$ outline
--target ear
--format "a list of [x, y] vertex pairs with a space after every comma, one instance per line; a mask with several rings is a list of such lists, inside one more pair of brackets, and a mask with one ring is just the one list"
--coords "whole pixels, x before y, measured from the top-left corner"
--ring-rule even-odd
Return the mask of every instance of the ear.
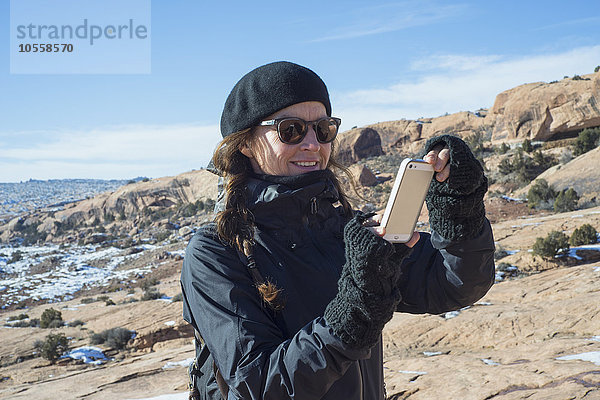
[[253, 153], [248, 144], [249, 143], [246, 143], [242, 145], [239, 151], [244, 155], [250, 159], [254, 158]]

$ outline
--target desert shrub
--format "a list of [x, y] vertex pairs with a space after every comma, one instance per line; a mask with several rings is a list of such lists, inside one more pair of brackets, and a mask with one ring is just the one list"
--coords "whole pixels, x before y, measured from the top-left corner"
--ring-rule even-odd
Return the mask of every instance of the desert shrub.
[[69, 350], [68, 340], [64, 334], [60, 333], [61, 334], [51, 334], [47, 335], [44, 341], [36, 341], [35, 345], [39, 350], [42, 357], [52, 362], [56, 361], [60, 356]]
[[51, 321], [50, 322], [47, 327], [47, 328], [52, 329], [60, 328], [60, 327], [64, 326], [64, 321], [55, 319]]
[[486, 138], [486, 132], [483, 130], [478, 130], [473, 134], [466, 137], [464, 141], [465, 141], [477, 159], [479, 159], [482, 165], [485, 165], [482, 161], [485, 154], [489, 149], [487, 148], [485, 142], [492, 138]]
[[98, 301], [94, 298], [84, 298], [79, 301], [83, 304], [88, 304]]
[[105, 305], [107, 306], [111, 306], [116, 304], [113, 300], [109, 298], [109, 299], [105, 301]]
[[12, 324], [9, 325], [12, 327], [39, 327], [40, 325], [40, 320], [36, 318], [28, 320], [20, 320]]
[[100, 333], [94, 333], [91, 337], [91, 344], [93, 345], [104, 344], [109, 347], [115, 349], [119, 350], [125, 348], [128, 342], [132, 337], [135, 332], [121, 327], [117, 327], [106, 330]]
[[7, 321], [15, 321], [28, 319], [29, 317], [27, 314], [23, 313], [22, 313], [17, 316], [11, 316], [7, 318]]
[[550, 208], [550, 206], [554, 201], [558, 194], [551, 185], [549, 185], [547, 181], [543, 179], [537, 179], [534, 183], [530, 188], [527, 195], [527, 200], [529, 208]]
[[162, 230], [155, 234], [154, 236], [157, 242], [161, 242], [165, 240], [169, 237], [170, 237], [171, 233], [165, 230]]
[[67, 322], [67, 326], [71, 327], [75, 327], [82, 326], [85, 324], [83, 321], [79, 320], [75, 320], [68, 323]]
[[163, 293], [160, 293], [158, 289], [151, 287], [144, 291], [143, 296], [142, 294], [141, 300], [144, 301], [160, 299], [163, 295]]
[[153, 286], [157, 285], [161, 282], [155, 277], [151, 277], [143, 280], [140, 287], [145, 291], [149, 289]]
[[[60, 327], [63, 325], [63, 321], [61, 312], [52, 308], [50, 308], [45, 310], [42, 314], [40, 321], [40, 327], [45, 329], [50, 328], [56, 327], [56, 323], [60, 323]], [[50, 325], [54, 323], [53, 327]], [[54, 321], [57, 321], [55, 324]]]
[[107, 211], [105, 211], [104, 216], [104, 223], [110, 223], [115, 221], [115, 216], [111, 213]]
[[591, 129], [587, 128], [580, 132], [578, 137], [573, 146], [573, 154], [576, 156], [583, 154], [597, 147], [599, 143], [600, 135], [600, 127]]
[[499, 147], [496, 148], [496, 152], [499, 154], [506, 154], [510, 149], [510, 145], [509, 147], [506, 143], [502, 143]]
[[540, 256], [544, 258], [553, 258], [560, 252], [565, 252], [569, 250], [569, 237], [562, 232], [558, 231], [552, 231], [544, 238], [538, 237], [533, 247], [533, 253]]
[[172, 297], [171, 301], [174, 302], [178, 302], [183, 300], [182, 294], [180, 293], [176, 294], [176, 295]]
[[598, 233], [592, 225], [588, 224], [585, 224], [575, 230], [569, 239], [569, 244], [572, 246], [577, 246], [589, 244], [595, 244], [598, 239], [597, 235]]
[[22, 251], [18, 250], [14, 252], [13, 252], [10, 259], [7, 262], [7, 264], [17, 262], [23, 259]]
[[554, 202], [554, 208], [555, 212], [565, 212], [572, 211], [577, 209], [577, 204], [579, 200], [579, 197], [577, 193], [573, 188], [569, 188], [560, 192], [556, 198]]
[[494, 259], [497, 260], [498, 260], [505, 257], [509, 255], [509, 254], [502, 246], [498, 244], [496, 247], [496, 249], [494, 255]]
[[522, 147], [525, 152], [530, 153], [534, 150], [533, 146], [530, 139], [525, 139], [522, 144]]
[[594, 70], [594, 71], [596, 74], [599, 70], [600, 72], [600, 65], [598, 66], [596, 66]]

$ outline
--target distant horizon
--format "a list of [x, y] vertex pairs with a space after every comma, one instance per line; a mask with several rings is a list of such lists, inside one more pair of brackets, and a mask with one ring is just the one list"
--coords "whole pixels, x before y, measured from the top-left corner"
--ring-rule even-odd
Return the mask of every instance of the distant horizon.
[[[59, 179], [120, 179], [124, 176], [170, 176], [205, 167], [220, 138], [219, 121], [224, 101], [237, 79], [255, 67], [272, 61], [287, 60], [309, 67], [322, 77], [329, 89], [334, 114], [342, 119], [341, 129], [403, 119], [412, 120], [492, 107], [497, 94], [522, 84], [559, 80], [566, 76], [590, 74], [600, 62], [600, 2], [577, 0], [566, 8], [562, 1], [492, 2], [426, 0], [376, 1], [367, 4], [336, 1], [324, 3], [308, 0], [300, 6], [278, 2], [218, 4], [181, 0], [170, 3], [151, 1], [151, 23], [147, 28], [151, 47], [151, 67], [149, 73], [108, 73], [116, 62], [107, 57], [106, 74], [10, 74], [11, 29], [0, 30], [0, 175], [0, 182]], [[11, 20], [9, 1], [0, 3], [0, 18], [9, 27]], [[62, 20], [31, 20], [35, 24], [63, 24]], [[113, 10], [108, 7], [94, 19], [109, 18]], [[102, 53], [104, 48], [99, 45], [92, 51]], [[82, 17], [76, 15], [73, 23], [81, 23]]]

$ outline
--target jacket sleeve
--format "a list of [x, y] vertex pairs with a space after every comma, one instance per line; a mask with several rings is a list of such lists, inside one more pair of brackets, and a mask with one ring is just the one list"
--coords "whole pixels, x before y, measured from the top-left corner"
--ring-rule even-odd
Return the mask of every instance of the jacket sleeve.
[[272, 314], [264, 308], [246, 267], [231, 247], [223, 245], [218, 239], [205, 231], [196, 234], [187, 247], [182, 270], [181, 281], [184, 303], [184, 318], [196, 328], [204, 339], [219, 369], [235, 398], [252, 399], [285, 399], [290, 398], [319, 399], [324, 396], [332, 384], [342, 376], [354, 361], [370, 357], [370, 351], [347, 348], [320, 316], [287, 340], [277, 324]]
[[495, 270], [493, 254], [495, 250], [493, 235], [489, 222], [486, 218], [479, 234], [473, 238], [453, 241], [444, 238], [435, 232], [431, 234], [421, 232], [421, 238], [415, 246], [411, 255], [402, 264], [402, 277], [400, 283], [402, 299], [396, 311], [412, 313], [428, 313], [437, 314], [459, 309], [472, 304], [485, 295], [494, 282]]

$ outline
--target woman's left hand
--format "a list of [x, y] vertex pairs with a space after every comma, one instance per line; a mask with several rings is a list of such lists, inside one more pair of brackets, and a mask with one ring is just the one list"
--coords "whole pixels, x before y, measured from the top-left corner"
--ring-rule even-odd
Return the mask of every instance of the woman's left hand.
[[439, 144], [426, 154], [423, 160], [432, 165], [436, 174], [435, 176], [437, 181], [442, 182], [448, 179], [450, 172], [450, 167], [449, 163], [450, 155], [450, 151], [447, 145]]
[[[377, 235], [383, 237], [385, 234], [385, 228], [381, 226], [380, 227], [383, 216], [380, 214], [376, 214], [368, 219], [362, 224]], [[419, 232], [415, 231], [412, 236], [408, 242], [404, 243], [407, 247], [411, 248], [419, 241], [420, 237]]]

